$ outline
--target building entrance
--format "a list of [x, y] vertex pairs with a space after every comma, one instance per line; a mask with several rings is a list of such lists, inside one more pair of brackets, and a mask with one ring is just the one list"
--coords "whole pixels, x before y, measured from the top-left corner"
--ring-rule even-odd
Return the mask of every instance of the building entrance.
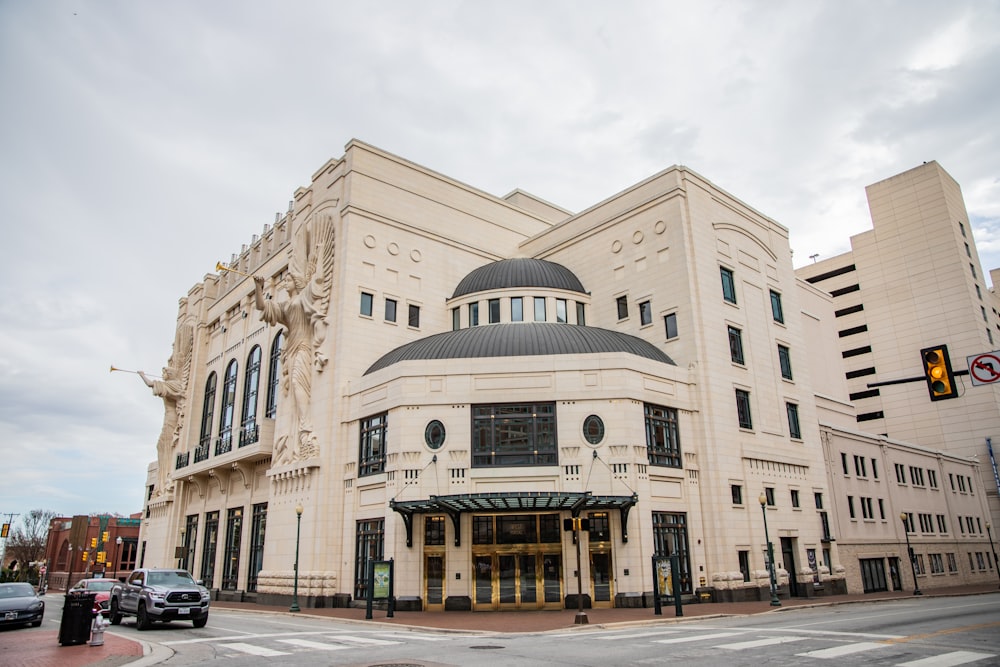
[[561, 553], [503, 553], [481, 554], [473, 556], [474, 584], [474, 609], [478, 611], [560, 608], [562, 602]]

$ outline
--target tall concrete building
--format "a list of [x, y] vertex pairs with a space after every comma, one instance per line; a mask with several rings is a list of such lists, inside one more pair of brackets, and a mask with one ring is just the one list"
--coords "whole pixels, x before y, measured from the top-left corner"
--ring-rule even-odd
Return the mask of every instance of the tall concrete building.
[[[298, 589], [304, 605], [343, 605], [366, 598], [371, 563], [393, 560], [395, 594], [404, 608], [497, 610], [645, 604], [662, 585], [664, 558], [677, 557], [671, 577], [683, 594], [729, 599], [758, 598], [776, 594], [807, 596], [862, 588], [895, 587], [905, 533], [883, 510], [897, 508], [897, 487], [885, 484], [881, 520], [867, 486], [887, 478], [838, 474], [847, 443], [882, 475], [897, 457], [879, 458], [884, 444], [924, 470], [939, 464], [918, 447], [851, 430], [857, 424], [832, 326], [835, 297], [795, 276], [786, 229], [686, 167], [673, 166], [575, 215], [522, 191], [493, 196], [362, 142], [353, 141], [295, 193], [291, 208], [180, 299], [174, 348], [161, 380], [144, 378], [165, 405], [164, 424], [148, 479], [140, 558], [146, 566], [185, 566], [221, 596], [285, 602]], [[936, 585], [977, 580], [993, 572], [956, 558]], [[986, 552], [983, 535], [948, 536], [947, 553]], [[935, 475], [979, 476], [975, 463], [950, 455]], [[979, 486], [955, 511], [982, 520], [985, 511]], [[862, 515], [856, 528], [837, 506], [856, 494]], [[903, 497], [899, 511], [923, 515], [931, 499]], [[852, 540], [876, 546], [854, 549], [846, 566], [837, 551]]]
[[[1000, 523], [997, 479], [990, 457], [988, 443], [1000, 439], [1000, 383], [973, 384], [968, 359], [1000, 349], [1000, 317], [977, 253], [960, 187], [942, 167], [932, 161], [867, 187], [873, 229], [851, 237], [851, 251], [798, 269], [797, 275], [833, 296], [840, 355], [844, 361], [850, 401], [857, 407], [857, 429], [980, 462], [980, 475], [975, 481], [976, 491], [986, 494], [993, 525]], [[956, 399], [931, 401], [926, 382], [884, 383], [924, 376], [921, 349], [946, 344], [955, 377]], [[994, 374], [984, 371], [984, 379], [990, 380]]]

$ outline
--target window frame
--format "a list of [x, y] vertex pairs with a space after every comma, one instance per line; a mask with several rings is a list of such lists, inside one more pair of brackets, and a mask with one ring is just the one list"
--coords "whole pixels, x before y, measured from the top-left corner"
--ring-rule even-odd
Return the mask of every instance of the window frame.
[[387, 443], [388, 418], [388, 411], [383, 411], [359, 420], [358, 478], [365, 477], [385, 472]]
[[734, 305], [738, 304], [736, 290], [735, 275], [733, 270], [720, 265], [720, 274], [722, 285], [723, 300]]
[[747, 430], [753, 430], [752, 411], [750, 393], [747, 389], [736, 388], [735, 392], [737, 407], [737, 411], [739, 428]]

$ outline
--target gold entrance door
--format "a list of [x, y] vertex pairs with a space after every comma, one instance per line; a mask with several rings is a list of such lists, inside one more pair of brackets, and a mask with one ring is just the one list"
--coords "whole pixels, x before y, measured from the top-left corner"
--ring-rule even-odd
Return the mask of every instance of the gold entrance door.
[[444, 585], [445, 579], [444, 554], [426, 554], [425, 559], [425, 589], [424, 593], [425, 611], [443, 611], [445, 592]]
[[[490, 611], [495, 608], [494, 593], [494, 573], [493, 554], [473, 556], [474, 596], [473, 609], [477, 611]], [[497, 598], [496, 604], [500, 603]]]
[[594, 608], [613, 607], [612, 571], [612, 560], [610, 550], [590, 551], [591, 594]]
[[548, 608], [560, 608], [562, 601], [561, 558], [560, 554], [519, 553], [515, 552], [477, 555], [473, 557], [475, 595], [474, 610], [480, 611], [501, 610], [530, 610]]

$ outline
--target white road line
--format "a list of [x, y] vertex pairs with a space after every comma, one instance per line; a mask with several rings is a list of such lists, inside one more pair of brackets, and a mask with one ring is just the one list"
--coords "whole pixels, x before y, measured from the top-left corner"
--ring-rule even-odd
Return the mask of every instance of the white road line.
[[799, 657], [805, 657], [825, 659], [837, 658], [846, 655], [887, 647], [890, 645], [884, 643], [866, 642], [858, 642], [860, 643], [847, 644], [840, 646], [803, 653], [795, 654]]
[[678, 637], [669, 639], [659, 640], [654, 640], [653, 643], [669, 644], [691, 642], [711, 639], [715, 639], [733, 636], [737, 636], [743, 633], [738, 632], [722, 632], [712, 634], [698, 635]]
[[803, 641], [806, 637], [796, 637], [787, 636], [783, 637], [776, 637], [735, 643], [720, 645], [715, 648], [735, 650], [740, 650], [774, 645], [797, 641]]
[[336, 645], [308, 640], [302, 639], [280, 639], [279, 642], [304, 648], [324, 650], [346, 650], [352, 647], [344, 645]]
[[273, 657], [287, 655], [291, 654], [245, 643], [232, 643], [230, 644], [221, 644], [220, 647], [236, 650], [244, 653], [264, 657]]
[[936, 656], [901, 663], [896, 667], [953, 667], [991, 658], [995, 658], [997, 654], [990, 654], [967, 651], [957, 651]]
[[351, 643], [366, 645], [392, 645], [402, 643], [398, 641], [378, 639], [345, 635], [328, 635], [329, 638], [338, 641], [344, 641]]
[[438, 641], [450, 641], [452, 637], [432, 635], [407, 634], [399, 636], [403, 640], [411, 639], [422, 641], [427, 641], [431, 642]]
[[596, 637], [596, 639], [605, 640], [611, 640], [632, 639], [666, 635], [671, 634], [676, 634], [679, 630], [670, 630], [666, 631], [661, 631], [637, 633], [632, 634], [612, 635]]

